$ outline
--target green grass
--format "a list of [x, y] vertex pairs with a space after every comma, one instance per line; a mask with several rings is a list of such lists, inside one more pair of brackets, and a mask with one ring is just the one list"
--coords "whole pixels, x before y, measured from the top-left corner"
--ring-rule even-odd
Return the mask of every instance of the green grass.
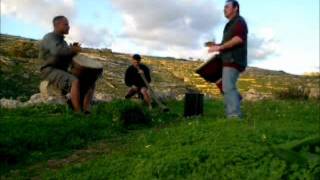
[[[44, 106], [12, 110], [0, 110], [0, 152], [10, 154], [17, 159], [8, 164], [1, 162], [1, 173], [7, 178], [26, 178], [37, 177], [41, 179], [314, 179], [320, 172], [320, 159], [305, 158], [305, 164], [299, 164], [295, 156], [288, 158], [290, 153], [302, 155], [308, 153], [307, 146], [298, 152], [287, 149], [279, 149], [287, 144], [319, 135], [319, 103], [310, 101], [265, 101], [253, 103], [246, 102], [243, 107], [245, 117], [242, 122], [224, 119], [223, 106], [221, 101], [207, 100], [205, 104], [205, 113], [203, 117], [196, 117], [188, 119], [183, 119], [183, 102], [169, 102], [170, 113], [162, 113], [156, 109], [150, 112], [144, 109], [145, 113], [153, 120], [149, 126], [136, 126], [131, 130], [123, 129], [120, 116], [125, 109], [140, 106], [132, 102], [120, 101], [95, 106], [92, 115], [88, 117], [73, 114], [62, 106]], [[316, 157], [320, 155], [320, 144], [313, 153]], [[52, 165], [51, 161], [58, 162], [58, 167]], [[79, 149], [88, 149], [88, 151], [78, 153]]]

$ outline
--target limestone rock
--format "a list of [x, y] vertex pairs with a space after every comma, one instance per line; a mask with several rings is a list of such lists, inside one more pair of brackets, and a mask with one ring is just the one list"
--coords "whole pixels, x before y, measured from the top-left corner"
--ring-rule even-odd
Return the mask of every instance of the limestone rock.
[[62, 96], [61, 92], [62, 91], [53, 85], [49, 84], [49, 82], [47, 81], [43, 81], [40, 83], [39, 90], [40, 88], [40, 93], [42, 97], [42, 98], [46, 99], [50, 97], [60, 97]]
[[66, 104], [67, 100], [66, 98], [62, 96], [58, 97], [54, 96], [49, 96], [47, 100], [46, 99], [45, 103], [52, 104], [59, 104], [63, 105], [61, 104]]
[[49, 96], [45, 98], [43, 97], [41, 93], [37, 93], [37, 94], [32, 95], [29, 100], [30, 101], [28, 101], [22, 105], [27, 106], [32, 106], [44, 103], [45, 104], [65, 104], [67, 100], [64, 96]]
[[309, 98], [314, 99], [320, 99], [320, 89], [318, 88], [310, 88], [309, 93]]
[[158, 92], [157, 94], [157, 98], [161, 101], [163, 102], [171, 100], [175, 100], [177, 96], [175, 93], [169, 91], [165, 91], [163, 92]]
[[180, 101], [184, 99], [185, 95], [186, 94], [180, 94], [176, 96], [176, 100]]
[[17, 100], [9, 99], [2, 98], [0, 101], [0, 107], [5, 108], [11, 109], [16, 108], [21, 106], [22, 104], [21, 102]]
[[44, 102], [44, 100], [41, 95], [42, 94], [39, 93], [32, 95], [29, 100], [28, 102], [34, 104], [40, 103]]
[[251, 101], [256, 101], [260, 100], [269, 99], [273, 97], [271, 96], [273, 95], [269, 94], [258, 92], [254, 89], [249, 89], [248, 92], [244, 93], [243, 96], [244, 100]]
[[109, 102], [113, 100], [113, 99], [112, 95], [108, 94], [100, 93], [96, 93], [94, 96], [93, 101], [105, 102]]

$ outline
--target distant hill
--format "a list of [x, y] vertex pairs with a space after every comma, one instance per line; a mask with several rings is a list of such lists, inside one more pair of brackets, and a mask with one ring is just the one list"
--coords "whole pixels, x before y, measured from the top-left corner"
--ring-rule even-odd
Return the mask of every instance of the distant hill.
[[[39, 68], [42, 63], [38, 58], [38, 40], [30, 39], [22, 37], [0, 34], [0, 98], [15, 98], [26, 99], [38, 91], [38, 87], [40, 82], [39, 73]], [[211, 97], [221, 97], [219, 92], [215, 85], [207, 82], [193, 72], [194, 70], [204, 62], [197, 61], [191, 61], [183, 59], [177, 59], [170, 57], [165, 58], [161, 57], [147, 56], [143, 56], [143, 63], [151, 67], [152, 73], [152, 85], [158, 93], [174, 97], [182, 97], [186, 91], [186, 88], [190, 88], [195, 89]], [[252, 90], [267, 94], [271, 94], [275, 91], [284, 89], [290, 86], [306, 86], [310, 88], [319, 84], [319, 78], [314, 76], [301, 76], [293, 75], [280, 71], [274, 71], [253, 67], [249, 67], [241, 76], [238, 86], [241, 92], [246, 92]], [[121, 98], [125, 95], [127, 88], [124, 84], [123, 76], [126, 69], [130, 64], [130, 54], [115, 53], [108, 49], [97, 49], [85, 48], [84, 53], [98, 58], [104, 66], [104, 72], [103, 76], [98, 82], [97, 87], [97, 91], [103, 93], [108, 94], [116, 98]]]

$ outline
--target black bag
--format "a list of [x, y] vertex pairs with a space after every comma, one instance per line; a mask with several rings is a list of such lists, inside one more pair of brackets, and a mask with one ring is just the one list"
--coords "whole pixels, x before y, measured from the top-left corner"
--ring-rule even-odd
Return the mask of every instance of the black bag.
[[203, 96], [205, 95], [198, 93], [186, 93], [185, 95], [184, 112], [184, 117], [188, 117], [193, 116], [203, 115]]

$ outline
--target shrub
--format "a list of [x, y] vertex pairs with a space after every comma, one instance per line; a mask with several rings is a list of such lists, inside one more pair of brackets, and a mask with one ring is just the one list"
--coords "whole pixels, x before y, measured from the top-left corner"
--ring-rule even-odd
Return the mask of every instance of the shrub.
[[288, 89], [277, 91], [275, 92], [275, 96], [280, 99], [296, 99], [305, 100], [309, 99], [309, 95], [310, 91], [307, 87], [299, 86], [291, 86], [287, 88]]
[[23, 41], [18, 41], [11, 46], [7, 49], [7, 54], [10, 56], [15, 57], [32, 58], [37, 58], [38, 56], [39, 51], [38, 44], [33, 42]]
[[116, 101], [111, 104], [107, 104], [100, 106], [96, 109], [96, 113], [99, 114], [111, 113], [112, 115], [113, 122], [120, 128], [125, 127], [123, 128], [128, 128], [130, 129], [140, 125], [147, 125], [151, 122], [150, 113], [142, 107], [142, 105], [132, 101], [127, 101], [120, 100]]

